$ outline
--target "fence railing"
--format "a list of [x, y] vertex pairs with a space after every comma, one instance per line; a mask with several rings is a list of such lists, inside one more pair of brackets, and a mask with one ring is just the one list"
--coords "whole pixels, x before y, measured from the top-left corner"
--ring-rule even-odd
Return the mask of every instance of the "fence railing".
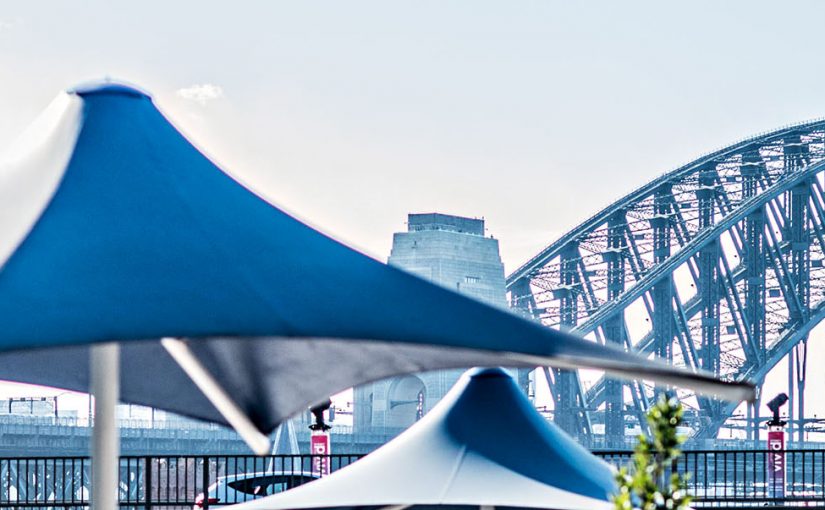
[[[248, 501], [288, 489], [316, 479], [326, 473], [323, 463], [328, 463], [330, 473], [355, 461], [362, 455], [335, 454], [324, 458], [309, 455], [243, 456], [125, 456], [120, 461], [119, 501], [123, 509], [192, 509], [216, 507]], [[695, 507], [743, 508], [781, 505], [825, 508], [825, 450], [789, 450], [784, 452], [785, 477], [783, 498], [768, 490], [773, 477], [769, 457], [778, 453], [764, 450], [687, 451], [671, 468], [687, 476], [689, 491], [695, 495]], [[47, 508], [51, 509], [88, 508], [92, 464], [87, 457], [31, 457], [27, 458], [0, 458], [0, 508]], [[603, 451], [596, 454], [615, 466], [628, 465], [632, 454], [627, 451]]]
[[[327, 471], [324, 465], [332, 472], [359, 459], [361, 455], [336, 454], [322, 457], [306, 455], [246, 456], [126, 456], [120, 458], [119, 499], [121, 508], [148, 509], [156, 508], [173, 509], [206, 508], [240, 503], [289, 489], [320, 477]], [[87, 508], [89, 504], [91, 473], [91, 460], [87, 457], [33, 457], [29, 458], [0, 458], [0, 508], [37, 508], [62, 509]]]
[[[780, 452], [767, 450], [700, 450], [686, 451], [666, 473], [667, 478], [674, 472], [686, 475], [688, 490], [695, 498], [695, 507], [749, 508], [781, 505], [825, 508], [825, 450], [811, 450], [805, 449]], [[627, 466], [633, 454], [626, 451], [607, 452], [594, 452], [609, 463], [618, 466]], [[784, 483], [781, 482], [781, 472], [771, 472], [777, 465], [784, 466]], [[778, 498], [776, 489], [780, 489], [783, 495]]]

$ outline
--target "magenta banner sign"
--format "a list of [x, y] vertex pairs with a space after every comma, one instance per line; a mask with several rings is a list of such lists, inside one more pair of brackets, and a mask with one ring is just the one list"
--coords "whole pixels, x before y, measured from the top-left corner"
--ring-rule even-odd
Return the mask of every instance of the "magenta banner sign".
[[330, 436], [327, 432], [317, 431], [312, 433], [310, 443], [312, 459], [312, 474], [319, 476], [324, 476], [330, 474], [330, 460], [329, 456], [331, 453]]
[[782, 427], [772, 427], [769, 428], [768, 437], [768, 477], [767, 481], [768, 487], [769, 497], [776, 498], [785, 498], [785, 434]]

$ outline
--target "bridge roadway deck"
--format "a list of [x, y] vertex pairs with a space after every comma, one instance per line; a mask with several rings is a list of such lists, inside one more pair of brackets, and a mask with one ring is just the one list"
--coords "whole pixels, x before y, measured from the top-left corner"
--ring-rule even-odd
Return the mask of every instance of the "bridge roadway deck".
[[[127, 420], [121, 422], [121, 448], [123, 455], [246, 455], [250, 450], [234, 431], [215, 425], [196, 422], [170, 423]], [[73, 419], [17, 417], [0, 417], [0, 457], [27, 456], [81, 456], [89, 454], [90, 429]], [[351, 434], [349, 428], [344, 428], [340, 433], [333, 430], [332, 443], [337, 450], [357, 454], [370, 452], [398, 434], [400, 430], [377, 430], [372, 433]], [[300, 452], [309, 452], [309, 430], [296, 430]]]

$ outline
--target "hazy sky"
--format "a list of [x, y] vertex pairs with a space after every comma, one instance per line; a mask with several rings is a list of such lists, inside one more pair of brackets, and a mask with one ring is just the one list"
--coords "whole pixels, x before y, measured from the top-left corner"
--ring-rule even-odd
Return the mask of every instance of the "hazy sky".
[[435, 211], [486, 217], [490, 233], [499, 238], [508, 273], [570, 227], [628, 191], [699, 154], [756, 132], [825, 114], [822, 26], [825, 2], [713, 2], [427, 1], [405, 2], [212, 2], [0, 1], [0, 147], [6, 146], [61, 89], [88, 79], [109, 76], [135, 82], [154, 94], [157, 103], [183, 131], [227, 168], [280, 205], [345, 242], [385, 260], [393, 232], [403, 229], [406, 213]]

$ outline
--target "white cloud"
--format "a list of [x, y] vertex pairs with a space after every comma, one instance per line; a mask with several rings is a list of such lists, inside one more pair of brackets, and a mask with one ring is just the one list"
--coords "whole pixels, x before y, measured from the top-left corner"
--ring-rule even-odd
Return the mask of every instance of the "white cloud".
[[177, 90], [176, 93], [181, 98], [199, 103], [201, 105], [205, 105], [210, 101], [220, 99], [224, 95], [223, 90], [220, 86], [207, 83], [205, 84], [197, 84]]
[[11, 29], [15, 27], [20, 24], [20, 19], [0, 19], [0, 32], [6, 31]]

